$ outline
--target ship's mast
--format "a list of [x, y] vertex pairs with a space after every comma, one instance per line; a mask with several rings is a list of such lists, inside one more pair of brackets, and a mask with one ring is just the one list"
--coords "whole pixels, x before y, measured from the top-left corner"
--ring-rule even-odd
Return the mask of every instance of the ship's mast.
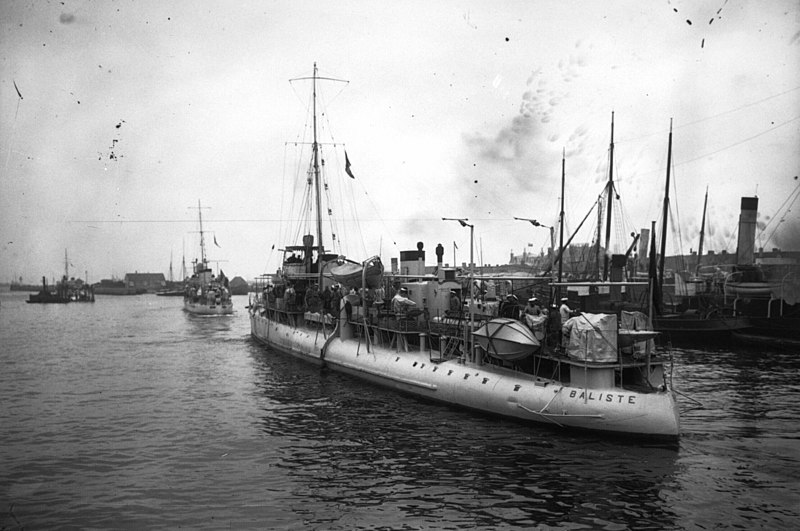
[[187, 273], [185, 259], [185, 239], [182, 243], [182, 262], [181, 275], [181, 279], [184, 280], [187, 278]]
[[169, 269], [169, 281], [172, 282], [174, 281], [173, 276], [173, 255], [171, 250], [170, 264]]
[[65, 269], [64, 278], [68, 280], [69, 278], [69, 274], [68, 270], [69, 264], [68, 260], [67, 249], [65, 249]]
[[206, 256], [204, 236], [202, 217], [202, 209], [200, 199], [198, 199], [198, 211], [199, 219], [201, 255], [202, 267], [205, 268], [206, 260]]
[[[322, 237], [322, 214], [320, 184], [319, 153], [319, 147], [317, 137], [316, 93], [317, 69], [316, 61], [313, 68], [312, 87], [313, 123], [313, 142], [312, 146], [313, 154], [313, 165], [317, 218], [318, 261], [322, 254], [324, 247]], [[319, 285], [321, 288], [322, 282], [322, 271], [320, 266], [320, 273]]]
[[[324, 252], [324, 243], [322, 237], [322, 216], [323, 218], [321, 186], [319, 145], [317, 126], [317, 80], [323, 80], [348, 83], [347, 81], [339, 79], [324, 77], [319, 77], [316, 61], [313, 67], [313, 75], [310, 77], [304, 77], [292, 79], [289, 81], [308, 80], [312, 80], [312, 103], [313, 135], [312, 150], [313, 154], [312, 167], [316, 214], [316, 229], [318, 257], [318, 261]], [[323, 274], [321, 266], [319, 269], [319, 285], [322, 286]]]
[[603, 211], [602, 204], [602, 194], [599, 194], [597, 200], [597, 226], [596, 243], [595, 262], [594, 266], [596, 277], [599, 281], [601, 279], [600, 260], [601, 240], [602, 222], [602, 215]]
[[[561, 201], [561, 205], [559, 217], [559, 228], [560, 232], [559, 239], [559, 253], [558, 258], [559, 262], [558, 271], [558, 282], [560, 283], [562, 280], [564, 244], [564, 206], [565, 198], [564, 200], [565, 190], [565, 147], [562, 151]], [[560, 286], [559, 288], [558, 295], [560, 299]]]
[[660, 253], [658, 267], [658, 272], [659, 292], [663, 287], [666, 243], [667, 227], [669, 207], [669, 195], [670, 175], [672, 151], [672, 119], [670, 119], [670, 126], [668, 147], [667, 166], [665, 192], [662, 215], [662, 225], [660, 249]]
[[703, 212], [701, 224], [700, 234], [699, 241], [697, 262], [696, 269], [696, 275], [699, 275], [699, 271], [700, 269], [703, 252], [704, 238], [705, 225], [707, 204], [708, 192], [708, 187], [707, 187], [705, 195]]
[[607, 188], [607, 203], [606, 222], [605, 241], [604, 258], [603, 281], [608, 280], [609, 252], [611, 230], [611, 224], [614, 190], [613, 176], [614, 156], [614, 113], [612, 110], [611, 129], [611, 134], [609, 168], [609, 178]]

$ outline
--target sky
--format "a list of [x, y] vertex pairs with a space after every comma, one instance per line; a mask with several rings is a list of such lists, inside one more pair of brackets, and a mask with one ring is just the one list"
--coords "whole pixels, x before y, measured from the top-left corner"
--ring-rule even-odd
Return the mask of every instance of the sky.
[[[800, 180], [800, 4], [795, 0], [544, 1], [336, 1], [31, 1], [9, 0], [0, 3], [0, 238], [0, 281], [61, 276], [67, 251], [71, 274], [93, 282], [131, 272], [175, 272], [199, 255], [197, 204], [201, 203], [209, 259], [228, 275], [249, 278], [278, 268], [278, 249], [292, 244], [282, 223], [299, 197], [288, 193], [299, 139], [308, 139], [309, 82], [288, 80], [311, 76], [316, 62], [320, 75], [348, 82], [320, 82], [320, 129], [335, 135], [325, 171], [343, 168], [345, 148], [355, 179], [344, 179], [344, 196], [356, 205], [342, 212], [344, 225], [360, 228], [360, 237], [343, 230], [337, 235], [355, 261], [378, 253], [386, 263], [423, 241], [431, 266], [438, 243], [445, 247], [445, 262], [468, 262], [471, 231], [441, 217], [467, 218], [474, 227], [473, 251], [478, 264], [507, 264], [511, 253], [540, 252], [548, 246], [549, 230], [513, 218], [537, 219], [544, 226], [555, 226], [560, 211], [562, 156], [565, 170], [565, 225], [568, 237], [590, 210], [608, 180], [612, 111], [614, 118], [614, 179], [619, 197], [613, 251], [625, 250], [631, 231], [647, 228], [662, 215], [670, 121], [673, 129], [668, 255], [697, 249], [705, 188], [709, 188], [705, 250], [735, 252], [740, 197], [759, 196], [758, 246], [800, 251]], [[592, 227], [577, 233], [574, 243], [592, 242]]]

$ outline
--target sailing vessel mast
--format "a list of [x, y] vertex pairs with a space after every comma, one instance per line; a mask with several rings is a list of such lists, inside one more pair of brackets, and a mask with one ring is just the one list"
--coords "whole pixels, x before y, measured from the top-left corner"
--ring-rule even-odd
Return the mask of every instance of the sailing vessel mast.
[[171, 250], [170, 262], [169, 271], [169, 281], [172, 283], [174, 281], [173, 276], [173, 254]]
[[205, 268], [206, 260], [206, 256], [204, 236], [202, 217], [202, 209], [200, 199], [198, 199], [198, 209], [200, 232], [201, 259], [202, 263], [202, 267]]
[[[348, 83], [345, 80], [319, 76], [316, 62], [314, 62], [312, 76], [292, 79], [289, 81], [312, 80], [312, 115], [313, 133], [312, 150], [313, 154], [312, 159], [312, 167], [316, 214], [317, 259], [319, 261], [324, 253], [324, 243], [322, 237], [322, 220], [323, 216], [322, 203], [319, 147], [317, 125], [317, 80], [323, 80]], [[318, 286], [322, 286], [323, 276], [322, 268], [320, 265], [319, 270]]]
[[[561, 201], [561, 205], [559, 217], [559, 229], [560, 233], [559, 238], [559, 251], [558, 258], [559, 262], [558, 271], [558, 282], [562, 282], [564, 242], [564, 206], [565, 198], [564, 200], [565, 190], [565, 147], [562, 151]], [[559, 286], [557, 295], [560, 299], [560, 288]]]
[[599, 194], [597, 200], [597, 227], [595, 261], [595, 272], [597, 280], [600, 280], [601, 271], [600, 264], [601, 237], [602, 225], [602, 214], [603, 210], [602, 205], [602, 194]]
[[662, 224], [660, 252], [658, 267], [658, 271], [659, 293], [663, 288], [666, 242], [669, 207], [669, 194], [670, 176], [672, 152], [672, 119], [670, 119], [670, 126], [668, 148], [665, 193], [663, 205], [662, 220]]
[[[322, 237], [322, 214], [320, 184], [319, 153], [319, 148], [317, 138], [316, 92], [317, 66], [315, 61], [313, 68], [312, 85], [313, 142], [312, 146], [313, 156], [313, 167], [316, 207], [317, 213], [317, 232], [318, 252], [317, 256], [319, 261], [324, 251], [324, 247]], [[319, 272], [318, 286], [322, 287], [323, 273], [322, 268], [320, 263]]]
[[606, 220], [605, 243], [604, 256], [603, 281], [608, 280], [609, 254], [609, 250], [611, 230], [611, 224], [614, 190], [613, 176], [614, 156], [614, 113], [612, 110], [611, 125], [610, 158], [609, 161], [609, 178], [607, 186], [607, 205]]
[[704, 206], [701, 224], [700, 235], [699, 240], [697, 262], [695, 274], [699, 275], [702, 257], [703, 253], [704, 237], [706, 214], [708, 193], [708, 186], [706, 190], [704, 202]]
[[182, 261], [181, 276], [182, 280], [184, 280], [188, 277], [187, 272], [185, 261], [185, 241], [183, 241], [182, 244]]

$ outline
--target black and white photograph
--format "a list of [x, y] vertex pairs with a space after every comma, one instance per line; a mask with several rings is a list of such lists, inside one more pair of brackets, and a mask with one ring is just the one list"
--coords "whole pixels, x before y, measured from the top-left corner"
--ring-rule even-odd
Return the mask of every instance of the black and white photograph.
[[338, 0], [5, 0], [0, 12], [0, 529], [575, 530], [797, 529], [800, 523], [800, 3], [795, 0], [679, 0], [594, 2], [589, 0]]

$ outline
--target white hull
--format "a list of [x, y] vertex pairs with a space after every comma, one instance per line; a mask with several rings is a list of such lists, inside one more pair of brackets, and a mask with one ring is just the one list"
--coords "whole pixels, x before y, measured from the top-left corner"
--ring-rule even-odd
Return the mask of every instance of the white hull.
[[233, 313], [233, 307], [231, 302], [216, 304], [211, 306], [207, 304], [203, 304], [199, 302], [193, 302], [189, 300], [184, 300], [184, 310], [190, 313], [198, 315], [229, 315]]
[[343, 339], [307, 328], [273, 322], [259, 315], [250, 314], [251, 332], [254, 338], [277, 350], [386, 387], [441, 402], [508, 417], [556, 426], [622, 434], [677, 439], [679, 432], [677, 403], [671, 391], [640, 393], [619, 388], [595, 389], [565, 386], [555, 381], [538, 378], [531, 375], [490, 365], [466, 364], [456, 360], [433, 363], [428, 351], [413, 351], [366, 344], [356, 339]]

